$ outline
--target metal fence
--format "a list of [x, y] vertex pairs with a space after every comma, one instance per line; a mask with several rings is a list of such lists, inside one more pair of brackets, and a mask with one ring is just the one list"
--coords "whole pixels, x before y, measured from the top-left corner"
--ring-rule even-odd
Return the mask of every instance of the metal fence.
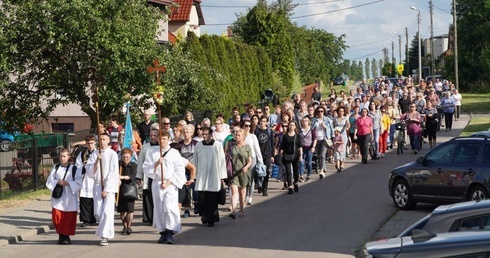
[[48, 134], [44, 135], [38, 135], [34, 137], [25, 137], [15, 141], [11, 146], [10, 151], [0, 153], [0, 178], [2, 179], [0, 185], [0, 199], [4, 199], [28, 191], [36, 190], [44, 187], [47, 178], [54, 165], [59, 162], [59, 151], [63, 148], [69, 148], [69, 138], [68, 134]]

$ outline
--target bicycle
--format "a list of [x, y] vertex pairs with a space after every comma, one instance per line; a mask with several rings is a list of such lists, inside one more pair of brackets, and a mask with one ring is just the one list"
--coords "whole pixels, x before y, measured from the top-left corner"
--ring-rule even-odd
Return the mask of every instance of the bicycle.
[[396, 130], [398, 131], [397, 142], [397, 153], [399, 156], [401, 152], [402, 154], [404, 150], [404, 146], [406, 142], [405, 139], [405, 134], [406, 126], [405, 121], [402, 120], [396, 124]]

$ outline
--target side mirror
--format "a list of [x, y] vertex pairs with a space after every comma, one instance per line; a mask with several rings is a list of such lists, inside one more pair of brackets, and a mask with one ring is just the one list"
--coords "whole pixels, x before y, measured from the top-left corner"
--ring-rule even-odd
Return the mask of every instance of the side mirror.
[[423, 157], [419, 157], [416, 159], [416, 163], [418, 163], [423, 164], [424, 162], [424, 158]]

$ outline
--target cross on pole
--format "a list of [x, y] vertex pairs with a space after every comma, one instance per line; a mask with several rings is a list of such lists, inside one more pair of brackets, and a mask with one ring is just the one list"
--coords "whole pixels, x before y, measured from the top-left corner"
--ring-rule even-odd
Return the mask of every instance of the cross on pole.
[[152, 64], [152, 66], [150, 66], [147, 68], [147, 72], [151, 74], [151, 73], [155, 73], [155, 81], [157, 85], [159, 85], [161, 84], [160, 77], [160, 73], [165, 73], [166, 71], [166, 67], [160, 64], [158, 59], [155, 59]]
[[[159, 135], [160, 157], [164, 156], [163, 155], [162, 136], [162, 123], [161, 106], [163, 97], [162, 92], [157, 92], [154, 94], [155, 102], [157, 105], [158, 113]], [[148, 74], [155, 73], [155, 82], [157, 86], [157, 90], [161, 84], [160, 72], [161, 73], [165, 73], [166, 71], [166, 67], [160, 64], [158, 59], [155, 59], [152, 64], [147, 69]], [[161, 172], [160, 170], [161, 182], [161, 186], [163, 189], [164, 175], [163, 164], [164, 163], [160, 164]]]
[[[85, 78], [84, 78], [86, 82], [90, 82], [91, 84], [92, 90], [94, 95], [93, 96], [93, 100], [95, 104], [96, 111], [96, 115], [97, 127], [100, 123], [99, 114], [99, 107], [98, 90], [98, 86], [99, 82], [101, 84], [105, 81], [105, 77], [101, 76], [97, 76], [97, 70], [93, 67], [89, 69], [89, 73], [90, 75]], [[98, 158], [100, 170], [101, 184], [102, 192], [104, 188], [104, 180], [103, 173], [102, 160]], [[101, 153], [101, 135], [100, 130], [97, 129], [98, 139], [99, 153]]]

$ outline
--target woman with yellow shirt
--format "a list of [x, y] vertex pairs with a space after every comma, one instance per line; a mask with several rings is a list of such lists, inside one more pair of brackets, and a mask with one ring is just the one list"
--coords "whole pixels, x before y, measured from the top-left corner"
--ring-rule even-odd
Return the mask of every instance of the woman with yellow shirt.
[[391, 122], [390, 116], [388, 115], [387, 110], [387, 106], [385, 105], [380, 108], [382, 114], [381, 123], [381, 132], [379, 142], [379, 149], [380, 157], [385, 157], [385, 155], [387, 147], [387, 140], [389, 133]]

